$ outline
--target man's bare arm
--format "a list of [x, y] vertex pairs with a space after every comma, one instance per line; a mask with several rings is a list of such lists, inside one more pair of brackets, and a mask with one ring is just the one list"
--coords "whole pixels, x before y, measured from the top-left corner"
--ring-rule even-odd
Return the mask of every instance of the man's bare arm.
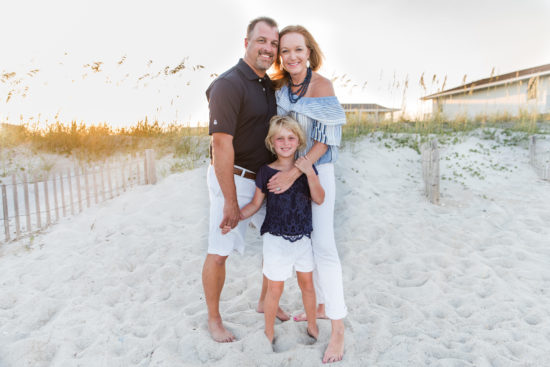
[[225, 200], [223, 212], [223, 218], [219, 227], [229, 226], [233, 228], [239, 223], [240, 211], [238, 203], [233, 171], [234, 165], [234, 159], [233, 136], [223, 133], [212, 133], [212, 151], [214, 170], [223, 195]]

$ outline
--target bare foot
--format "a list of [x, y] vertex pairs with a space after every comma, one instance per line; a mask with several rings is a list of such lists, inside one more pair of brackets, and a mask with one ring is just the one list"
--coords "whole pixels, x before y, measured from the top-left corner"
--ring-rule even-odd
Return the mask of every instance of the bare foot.
[[[290, 315], [282, 309], [280, 308], [282, 307], [278, 307], [276, 314], [276, 316], [281, 322], [287, 321], [290, 319]], [[258, 302], [258, 305], [256, 311], [259, 313], [264, 313], [264, 306], [263, 302]]]
[[[305, 312], [303, 312], [293, 317], [293, 320], [297, 322], [306, 321], [307, 321], [307, 316]], [[325, 314], [324, 311], [321, 311], [317, 310], [316, 314], [316, 318], [319, 319], [328, 319]]]
[[306, 331], [308, 335], [309, 336], [317, 341], [319, 333], [318, 327], [316, 325], [313, 327], [308, 327], [307, 326]]
[[225, 343], [232, 342], [236, 340], [235, 336], [224, 327], [222, 322], [220, 318], [220, 320], [208, 320], [208, 329], [212, 337], [216, 342]]
[[270, 332], [264, 331], [264, 333], [269, 341], [271, 345], [272, 343], [273, 345], [274, 339], [274, 332]]
[[340, 330], [333, 330], [331, 336], [330, 340], [324, 355], [323, 359], [323, 363], [330, 363], [340, 361], [342, 360], [344, 352], [344, 330], [343, 328]]

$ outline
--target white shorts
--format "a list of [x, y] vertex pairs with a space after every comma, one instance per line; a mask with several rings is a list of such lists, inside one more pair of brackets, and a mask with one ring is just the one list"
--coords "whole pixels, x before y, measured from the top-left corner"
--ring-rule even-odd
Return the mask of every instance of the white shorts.
[[268, 233], [263, 234], [263, 273], [269, 280], [276, 281], [284, 281], [292, 276], [293, 266], [297, 272], [312, 272], [314, 268], [313, 252], [310, 238], [305, 236], [301, 239], [294, 242], [289, 241], [280, 236], [275, 236]]
[[[216, 254], [222, 256], [228, 256], [233, 250], [243, 254], [244, 252], [246, 231], [251, 221], [258, 230], [261, 226], [265, 217], [265, 203], [257, 213], [250, 218], [240, 221], [239, 224], [228, 233], [223, 236], [219, 227], [223, 217], [223, 211], [225, 202], [224, 197], [218, 182], [213, 166], [209, 164], [207, 175], [207, 183], [209, 192], [210, 204], [209, 230], [208, 249], [208, 254]], [[254, 180], [234, 175], [238, 203], [241, 208], [251, 201], [254, 195], [256, 187]]]

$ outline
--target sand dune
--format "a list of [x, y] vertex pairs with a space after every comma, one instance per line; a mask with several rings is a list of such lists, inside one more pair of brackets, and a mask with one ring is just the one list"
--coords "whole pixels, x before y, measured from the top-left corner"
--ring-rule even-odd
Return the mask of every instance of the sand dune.
[[[470, 135], [456, 144], [443, 146], [441, 155], [442, 193], [440, 206], [431, 205], [423, 198], [420, 156], [408, 147], [387, 148], [393, 141], [368, 138], [346, 146], [336, 167], [337, 182], [336, 235], [343, 267], [346, 299], [349, 309], [344, 366], [550, 366], [550, 183], [539, 179], [529, 165], [526, 147], [508, 146]], [[141, 187], [72, 218], [65, 219], [41, 235], [0, 247], [0, 366], [319, 366], [330, 334], [330, 322], [320, 319], [320, 339], [315, 344], [306, 334], [305, 323], [277, 322], [274, 350], [263, 337], [263, 315], [254, 312], [261, 285], [261, 239], [254, 229], [248, 235], [249, 246], [243, 256], [230, 256], [221, 307], [227, 325], [239, 340], [230, 344], [217, 344], [210, 339], [206, 327], [206, 313], [200, 274], [207, 244], [208, 198], [205, 182], [206, 166], [194, 170], [167, 177], [155, 186]], [[289, 280], [280, 304], [293, 313], [302, 309], [296, 280]]]

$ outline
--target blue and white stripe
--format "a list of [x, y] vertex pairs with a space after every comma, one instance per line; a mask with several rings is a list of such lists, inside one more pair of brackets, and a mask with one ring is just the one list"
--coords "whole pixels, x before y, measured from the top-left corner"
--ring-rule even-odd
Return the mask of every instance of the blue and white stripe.
[[289, 115], [299, 122], [308, 138], [306, 149], [298, 155], [302, 156], [309, 151], [316, 141], [322, 142], [330, 147], [327, 151], [315, 164], [320, 164], [334, 162], [337, 157], [342, 134], [342, 125], [346, 123], [345, 113], [336, 96], [318, 97], [309, 98], [303, 97], [295, 103], [291, 103], [288, 97], [288, 87], [284, 86], [276, 92], [277, 104], [277, 113], [280, 115]]

